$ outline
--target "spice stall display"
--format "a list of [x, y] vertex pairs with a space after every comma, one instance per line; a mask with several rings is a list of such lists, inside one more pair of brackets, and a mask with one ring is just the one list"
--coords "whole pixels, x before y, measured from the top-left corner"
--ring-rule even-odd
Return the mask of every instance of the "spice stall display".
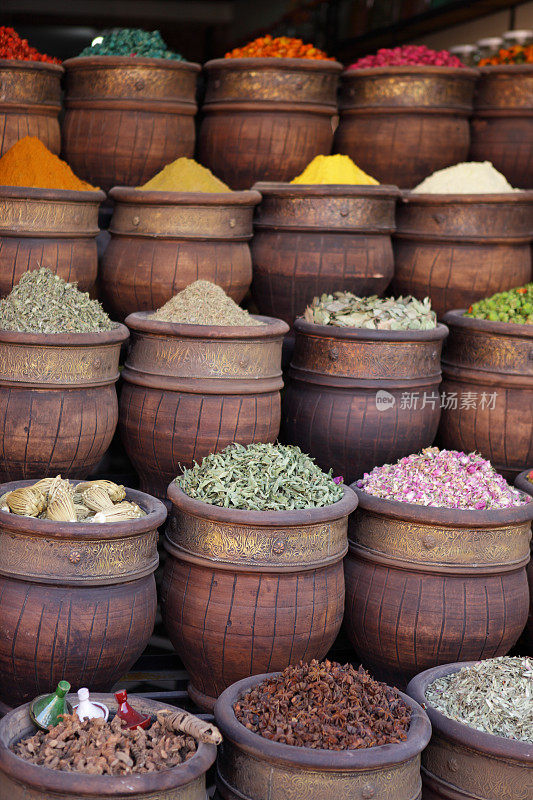
[[347, 590], [345, 626], [358, 656], [375, 674], [401, 687], [422, 670], [461, 659], [480, 659], [505, 654], [515, 645], [527, 622], [529, 598], [526, 569], [528, 563], [533, 501], [512, 487], [478, 454], [430, 448], [396, 462], [376, 468], [353, 485], [360, 503], [349, 524], [349, 553], [344, 566]]
[[281, 434], [283, 441], [297, 445], [314, 457], [322, 468], [331, 468], [349, 483], [376, 465], [395, 459], [433, 443], [440, 418], [439, 385], [441, 381], [440, 355], [447, 328], [437, 322], [428, 302], [420, 303], [412, 298], [380, 299], [376, 297], [356, 298], [348, 292], [319, 297], [294, 324], [296, 340], [288, 375], [288, 384], [283, 397]]
[[75, 281], [81, 290], [95, 292], [98, 264], [96, 238], [99, 232], [98, 213], [100, 204], [105, 198], [104, 193], [76, 177], [68, 165], [54, 154], [36, 137], [26, 136], [15, 143], [0, 159], [0, 200], [2, 211], [0, 218], [0, 296], [7, 295], [25, 272], [45, 265], [65, 280]]
[[422, 776], [424, 791], [429, 796], [452, 800], [459, 797], [471, 800], [481, 797], [491, 800], [528, 800], [531, 796], [531, 776], [533, 768], [533, 722], [531, 696], [531, 685], [533, 677], [533, 662], [530, 658], [493, 658], [477, 663], [471, 662], [453, 663], [424, 671], [410, 682], [406, 692], [418, 703], [422, 703], [431, 722], [432, 736], [429, 745], [422, 755]]
[[253, 317], [236, 305], [220, 288], [206, 281], [197, 281], [178, 294], [156, 313], [133, 313], [125, 319], [131, 333], [131, 343], [122, 376], [124, 381], [120, 403], [120, 429], [125, 449], [138, 472], [142, 489], [165, 499], [168, 484], [184, 468], [235, 441], [243, 443], [275, 441], [279, 432], [281, 408], [280, 391], [283, 385], [281, 373], [281, 353], [283, 338], [289, 327], [280, 320], [267, 317]]
[[215, 706], [215, 719], [224, 737], [217, 764], [217, 797], [246, 797], [252, 800], [281, 800], [288, 796], [295, 800], [323, 800], [327, 798], [367, 798], [378, 797], [382, 800], [410, 800], [421, 797], [420, 754], [432, 736], [430, 724], [421, 706], [397, 690], [374, 681], [366, 671], [337, 663], [311, 661], [286, 668], [282, 673], [257, 675], [235, 683], [222, 694]]
[[129, 337], [124, 326], [111, 321], [97, 302], [44, 267], [38, 270], [25, 273], [9, 295], [0, 302], [0, 415], [3, 421], [2, 454], [0, 461], [0, 479], [7, 480], [54, 475], [60, 472], [66, 477], [84, 477], [95, 468], [109, 446], [118, 421], [118, 403], [115, 388], [121, 344]]
[[163, 619], [170, 638], [190, 675], [189, 695], [201, 708], [212, 708], [217, 696], [236, 680], [271, 669], [282, 669], [301, 659], [323, 658], [335, 640], [342, 622], [344, 606], [343, 558], [346, 552], [348, 516], [358, 503], [354, 493], [321, 471], [309, 457], [296, 448], [270, 444], [232, 445], [218, 454], [209, 455], [169, 486], [168, 495], [173, 507], [165, 535], [166, 563], [161, 596]]
[[0, 144], [0, 157], [19, 140], [26, 136], [36, 136], [54, 153], [58, 154], [60, 150], [60, 138], [59, 113], [61, 109], [61, 78], [64, 72], [59, 60], [39, 52], [28, 44], [27, 40], [21, 39], [13, 28], [2, 26], [0, 30], [0, 84], [2, 88], [2, 95], [0, 99], [0, 127], [3, 132]]
[[404, 192], [397, 208], [396, 231], [393, 238], [395, 269], [392, 287], [398, 293], [410, 293], [421, 299], [428, 295], [440, 318], [451, 309], [463, 308], [488, 295], [515, 287], [531, 279], [531, 242], [533, 238], [533, 193], [515, 190], [489, 162], [479, 163], [471, 162], [456, 165], [435, 173], [426, 179], [411, 192]]

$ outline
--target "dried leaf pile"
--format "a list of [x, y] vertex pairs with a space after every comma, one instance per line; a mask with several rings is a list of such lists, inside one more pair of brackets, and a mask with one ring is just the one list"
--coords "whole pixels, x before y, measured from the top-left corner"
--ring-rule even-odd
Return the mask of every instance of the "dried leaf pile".
[[395, 298], [380, 298], [376, 295], [365, 297], [359, 297], [349, 292], [338, 291], [331, 294], [324, 294], [320, 297], [315, 297], [304, 313], [304, 318], [307, 322], [323, 325], [379, 330], [426, 330], [433, 329], [437, 326], [436, 314], [431, 309], [431, 300], [426, 297], [422, 302], [410, 296]]
[[395, 689], [376, 681], [361, 667], [357, 670], [349, 664], [342, 666], [335, 662], [313, 660], [309, 663], [286, 668], [278, 677], [264, 680], [234, 705], [235, 717], [249, 730], [270, 740], [294, 746], [337, 751], [366, 748], [405, 741], [410, 724], [411, 711]]
[[134, 773], [149, 773], [169, 769], [185, 762], [196, 753], [197, 745], [195, 739], [189, 735], [169, 732], [164, 725], [156, 720], [148, 730], [139, 729], [129, 730], [116, 715], [110, 723], [100, 719], [80, 721], [77, 715], [66, 715], [58, 725], [48, 732], [40, 731], [33, 736], [23, 740], [12, 747], [16, 755], [37, 765], [66, 772], [80, 772], [89, 774], [122, 776]]

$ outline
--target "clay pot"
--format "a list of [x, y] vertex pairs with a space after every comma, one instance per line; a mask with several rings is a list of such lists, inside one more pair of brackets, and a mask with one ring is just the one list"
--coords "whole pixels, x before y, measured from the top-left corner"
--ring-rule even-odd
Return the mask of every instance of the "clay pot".
[[[145, 774], [133, 774], [126, 776], [107, 776], [59, 771], [36, 765], [21, 759], [10, 750], [10, 746], [35, 732], [28, 713], [28, 706], [24, 705], [7, 715], [0, 723], [0, 793], [15, 800], [40, 800], [44, 797], [62, 800], [136, 800], [205, 800], [206, 795], [205, 774], [216, 759], [216, 745], [200, 743], [194, 756], [184, 763], [171, 769]], [[168, 708], [168, 704], [156, 702], [143, 697], [130, 695], [129, 700], [138, 712], [155, 716], [158, 711]], [[108, 706], [112, 715], [117, 709], [117, 703], [113, 694], [98, 694], [91, 692], [91, 699]], [[75, 695], [68, 695], [70, 701], [75, 702]]]
[[480, 68], [481, 75], [477, 85], [474, 100], [474, 112], [471, 121], [471, 143], [470, 156], [471, 160], [489, 160], [508, 180], [515, 187], [533, 190], [533, 64], [489, 66]]
[[120, 428], [124, 446], [139, 475], [141, 488], [164, 499], [169, 482], [183, 470], [210, 453], [224, 449], [230, 443], [274, 442], [278, 436], [280, 423], [281, 351], [283, 336], [289, 328], [282, 321], [257, 316], [266, 325], [233, 327], [188, 325], [152, 320], [148, 313], [130, 314], [125, 321], [131, 331], [131, 341], [124, 369], [120, 405]]
[[533, 461], [533, 325], [493, 322], [464, 316], [464, 310], [454, 310], [445, 315], [444, 320], [451, 331], [442, 357], [444, 398], [439, 434], [441, 445], [447, 448], [479, 452], [492, 463], [496, 470], [512, 481], [520, 471]]
[[[161, 502], [143, 493], [127, 489], [127, 497], [146, 511], [146, 516], [133, 520], [111, 523], [83, 523], [53, 522], [0, 511], [0, 587], [3, 635], [0, 639], [0, 700], [13, 706], [53, 689], [59, 680], [68, 680], [73, 687], [88, 686], [97, 691], [111, 687], [135, 662], [142, 653], [153, 631], [157, 598], [153, 574], [158, 564], [157, 545], [157, 529], [166, 519], [166, 509]], [[24, 481], [0, 485], [0, 495], [33, 481]]]
[[441, 318], [450, 309], [468, 307], [475, 301], [526, 283], [531, 280], [531, 242], [533, 238], [533, 192], [486, 195], [455, 195], [417, 194], [405, 192], [397, 210], [397, 229], [394, 236], [395, 268], [392, 290], [395, 294], [411, 294], [420, 299], [429, 296], [434, 309]]
[[482, 797], [486, 800], [528, 800], [531, 796], [531, 776], [533, 768], [533, 747], [529, 743], [488, 734], [447, 717], [430, 705], [425, 696], [426, 689], [437, 679], [453, 673], [476, 662], [460, 662], [437, 667], [425, 671], [415, 677], [408, 685], [407, 692], [416, 702], [422, 704], [431, 722], [432, 734], [430, 742], [422, 755], [423, 800], [477, 800]]
[[166, 165], [181, 156], [193, 157], [195, 145], [196, 83], [200, 65], [166, 59], [119, 56], [91, 56], [68, 59], [63, 63], [66, 71], [65, 115], [62, 125], [62, 150], [66, 160], [78, 176], [107, 191], [114, 186], [134, 186], [145, 183]]
[[335, 138], [335, 152], [349, 155], [362, 169], [381, 182], [411, 189], [436, 170], [467, 160], [470, 141], [468, 116], [472, 113], [473, 92], [478, 71], [473, 69], [430, 66], [406, 66], [402, 67], [380, 67], [346, 70], [341, 78], [340, 119]]
[[353, 486], [359, 498], [359, 507], [350, 520], [349, 553], [345, 562], [346, 594], [345, 624], [350, 639], [363, 665], [382, 679], [401, 688], [421, 670], [463, 659], [481, 659], [505, 655], [517, 641], [527, 621], [529, 597], [526, 572], [533, 515], [533, 503], [508, 509], [483, 511], [428, 507], [379, 499]]
[[128, 337], [128, 331], [122, 324], [107, 332], [44, 334], [0, 330], [0, 416], [3, 432], [0, 462], [0, 480], [53, 476], [60, 473], [65, 477], [83, 478], [95, 468], [110, 444], [118, 421], [118, 403], [114, 384], [118, 378], [118, 363], [121, 345]]
[[249, 800], [321, 800], [332, 798], [379, 798], [383, 800], [421, 800], [420, 755], [430, 739], [431, 729], [427, 716], [420, 706], [402, 693], [402, 698], [412, 710], [411, 722], [406, 741], [399, 743], [349, 751], [320, 750], [283, 744], [269, 740], [249, 730], [236, 719], [233, 709], [234, 704], [264, 679], [275, 675], [255, 675], [235, 683], [222, 694], [215, 705], [215, 720], [224, 737], [217, 764], [217, 800], [237, 800], [245, 797]]
[[322, 60], [283, 58], [232, 58], [211, 60], [205, 66], [207, 84], [198, 143], [199, 161], [234, 189], [248, 189], [258, 181], [289, 181], [302, 171], [313, 158], [320, 154], [328, 155], [331, 151], [337, 106], [336, 94], [338, 77], [343, 67], [337, 62]]
[[440, 358], [442, 343], [448, 331], [443, 324], [430, 331], [380, 331], [319, 325], [299, 319], [295, 321], [296, 343], [288, 373], [289, 381], [283, 397], [282, 438], [287, 443], [296, 444], [315, 458], [323, 470], [333, 469], [333, 475], [342, 475], [347, 484], [375, 466], [390, 462], [432, 444], [437, 430], [440, 414], [440, 401], [438, 390], [441, 379]]
[[77, 282], [79, 290], [95, 293], [98, 265], [96, 237], [99, 233], [98, 214], [100, 204], [105, 198], [104, 192], [58, 190], [21, 187], [0, 187], [0, 206], [2, 210], [0, 217], [0, 296], [7, 296], [24, 272], [46, 266], [66, 281]]
[[[522, 639], [525, 645], [527, 653], [533, 657], [533, 552], [532, 559], [529, 563], [527, 569], [530, 597], [529, 614], [528, 621]], [[518, 475], [515, 481], [515, 485], [517, 488], [533, 497], [533, 483], [526, 477], [533, 469], [528, 469]], [[532, 551], [533, 549], [533, 539], [532, 541]]]
[[391, 239], [395, 226], [394, 218], [396, 199], [400, 194], [395, 187], [330, 186], [312, 186], [260, 183], [253, 187], [262, 193], [262, 200], [256, 211], [252, 247], [253, 275], [252, 294], [260, 313], [279, 317], [291, 325], [316, 295], [328, 292], [346, 290], [362, 296], [383, 293], [391, 280], [394, 266]]
[[0, 59], [0, 85], [2, 89], [0, 100], [0, 128], [3, 132], [0, 144], [0, 157], [20, 139], [28, 135], [38, 137], [55, 155], [60, 153], [60, 130], [58, 117], [61, 109], [61, 80], [64, 70], [62, 66], [45, 62], [23, 61], [8, 59]]
[[256, 192], [202, 193], [141, 191], [116, 186], [109, 194], [116, 204], [109, 230], [111, 237], [102, 261], [101, 278], [103, 301], [114, 318], [123, 320], [129, 313], [157, 309], [191, 283], [199, 279], [208, 280], [219, 285], [238, 303], [244, 298], [252, 280], [252, 266], [249, 243], [253, 233], [252, 222], [253, 210], [262, 197]]
[[341, 500], [327, 507], [288, 511], [251, 511], [222, 508], [190, 498], [174, 483], [170, 483], [167, 494], [173, 505], [165, 535], [166, 563], [161, 597], [163, 618], [167, 632], [190, 677], [189, 695], [200, 708], [212, 709], [217, 696], [236, 680], [272, 669], [280, 670], [297, 661], [324, 657], [332, 645], [341, 626], [344, 608], [344, 583], [342, 561], [345, 554], [348, 516], [358, 503], [355, 494], [346, 486]]

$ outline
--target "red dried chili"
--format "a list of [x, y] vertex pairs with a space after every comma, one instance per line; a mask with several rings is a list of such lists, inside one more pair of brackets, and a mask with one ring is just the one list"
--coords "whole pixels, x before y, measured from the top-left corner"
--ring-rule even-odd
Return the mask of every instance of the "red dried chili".
[[56, 64], [61, 64], [60, 60], [45, 54], [39, 53], [37, 49], [29, 45], [26, 39], [22, 39], [12, 27], [1, 26], [0, 29], [0, 59], [31, 61], [37, 61]]

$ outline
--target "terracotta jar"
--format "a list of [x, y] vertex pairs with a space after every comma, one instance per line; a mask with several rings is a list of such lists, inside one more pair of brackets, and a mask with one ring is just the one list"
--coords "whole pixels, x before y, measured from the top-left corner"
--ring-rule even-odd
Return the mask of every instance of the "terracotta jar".
[[300, 173], [316, 155], [330, 155], [337, 112], [336, 92], [341, 65], [334, 61], [285, 58], [231, 58], [208, 61], [204, 67], [207, 81], [198, 145], [199, 161], [234, 189], [248, 189], [258, 181], [289, 181]]
[[531, 796], [531, 777], [533, 769], [533, 749], [530, 743], [492, 735], [446, 717], [428, 702], [425, 695], [427, 687], [436, 680], [453, 673], [476, 662], [463, 662], [449, 664], [426, 670], [412, 679], [407, 688], [407, 693], [417, 702], [422, 704], [431, 722], [432, 733], [430, 742], [422, 755], [423, 798], [429, 800], [477, 800], [481, 798], [485, 800], [528, 800]]
[[310, 453], [324, 470], [333, 469], [333, 475], [342, 475], [347, 484], [375, 466], [390, 462], [432, 444], [436, 433], [440, 416], [439, 384], [441, 380], [440, 361], [442, 343], [448, 331], [444, 324], [427, 331], [381, 331], [314, 324], [299, 318], [295, 323], [296, 343], [288, 373], [289, 381], [283, 397], [282, 436], [284, 442], [300, 446], [304, 452]]
[[64, 477], [83, 478], [94, 469], [110, 445], [118, 420], [118, 404], [115, 386], [118, 376], [118, 363], [121, 345], [128, 339], [128, 332], [124, 325], [118, 325], [114, 330], [94, 333], [39, 334], [0, 330], [0, 417], [3, 421], [3, 441], [0, 459], [0, 481], [51, 476], [61, 473]]
[[[527, 569], [529, 588], [530, 600], [528, 621], [523, 635], [522, 640], [525, 644], [527, 654], [533, 658], [533, 539], [532, 542], [532, 559], [529, 563]], [[515, 485], [517, 488], [533, 497], [533, 483], [527, 477], [533, 470], [533, 468], [524, 471], [518, 475], [515, 481]]]
[[335, 152], [348, 155], [364, 170], [382, 183], [411, 188], [437, 170], [466, 160], [470, 144], [469, 117], [472, 112], [473, 93], [478, 71], [473, 69], [430, 66], [398, 66], [346, 70], [341, 77], [340, 119], [335, 138]]
[[395, 187], [379, 186], [311, 186], [268, 183], [259, 183], [254, 186], [262, 194], [262, 200], [256, 211], [252, 247], [253, 272], [252, 295], [260, 313], [279, 317], [291, 325], [316, 295], [328, 292], [346, 290], [361, 296], [383, 293], [391, 280], [394, 267], [391, 236], [395, 228], [395, 206], [399, 192]]
[[0, 127], [3, 133], [0, 143], [0, 157], [20, 139], [28, 135], [38, 137], [52, 153], [59, 154], [60, 148], [60, 128], [58, 119], [61, 108], [61, 80], [64, 70], [62, 66], [44, 62], [26, 61], [11, 59], [0, 59], [0, 84], [1, 88], [0, 107]]
[[392, 290], [397, 295], [411, 294], [420, 299], [429, 296], [434, 309], [441, 318], [450, 309], [468, 307], [476, 301], [531, 281], [532, 269], [531, 244], [533, 237], [533, 192], [484, 195], [457, 195], [419, 194], [405, 192], [397, 210], [397, 229], [393, 238], [395, 258], [395, 268]]
[[114, 318], [122, 320], [130, 313], [157, 309], [191, 283], [199, 279], [211, 281], [219, 285], [238, 303], [244, 298], [252, 279], [252, 265], [249, 242], [253, 233], [252, 222], [253, 210], [262, 197], [257, 192], [203, 193], [144, 191], [115, 186], [109, 194], [115, 205], [109, 231], [111, 238], [103, 257], [100, 276], [103, 302]]
[[98, 214], [100, 204], [105, 198], [104, 192], [62, 190], [19, 187], [0, 187], [0, 282], [0, 296], [7, 296], [24, 272], [45, 266], [68, 282], [77, 282], [80, 291], [89, 291], [94, 297], [98, 267], [97, 246], [96, 238], [99, 233]]
[[121, 56], [90, 56], [66, 59], [65, 114], [62, 126], [62, 149], [64, 157], [78, 176], [107, 191], [114, 186], [136, 186], [149, 180], [167, 164], [181, 156], [193, 157], [195, 146], [196, 83], [200, 65], [168, 59]]
[[288, 511], [250, 511], [218, 507], [189, 497], [173, 481], [167, 491], [173, 507], [165, 535], [166, 562], [161, 597], [163, 619], [168, 634], [190, 677], [189, 695], [203, 709], [212, 709], [217, 696], [236, 680], [271, 669], [279, 670], [302, 659], [323, 658], [331, 647], [341, 626], [344, 608], [343, 558], [347, 548], [346, 537], [348, 516], [358, 503], [355, 494], [346, 486], [341, 500], [327, 507]]
[[401, 688], [421, 670], [462, 659], [483, 659], [507, 654], [517, 641], [527, 621], [529, 598], [526, 570], [529, 559], [533, 503], [501, 510], [480, 511], [421, 506], [376, 498], [354, 487], [360, 502], [350, 521], [348, 556], [345, 563], [346, 593], [346, 630], [361, 662], [377, 676]]
[[492, 463], [496, 470], [512, 481], [520, 471], [533, 462], [533, 325], [494, 322], [464, 316], [464, 311], [451, 311], [443, 317], [450, 331], [442, 359], [444, 400], [438, 439], [444, 447], [469, 451], [477, 450]]
[[[35, 731], [28, 714], [28, 706], [24, 705], [11, 712], [0, 721], [0, 795], [13, 800], [40, 800], [44, 797], [62, 800], [136, 800], [206, 800], [206, 772], [214, 763], [216, 756], [216, 745], [200, 743], [197, 751], [189, 760], [178, 766], [157, 772], [119, 776], [113, 776], [60, 771], [37, 765], [20, 758], [9, 748], [23, 737], [33, 735]], [[140, 712], [154, 716], [169, 705], [131, 694], [130, 700]], [[107, 705], [112, 716], [116, 712], [117, 702], [112, 694], [99, 694], [91, 692], [91, 700]], [[76, 695], [68, 695], [69, 700], [76, 703]]]
[[[166, 509], [161, 502], [143, 493], [128, 489], [126, 498], [138, 504], [147, 514], [143, 517], [122, 522], [92, 524], [48, 521], [0, 511], [0, 587], [3, 635], [0, 639], [0, 701], [10, 706], [31, 700], [34, 696], [47, 692], [62, 679], [68, 680], [74, 688], [88, 686], [93, 690], [101, 690], [112, 685], [128, 671], [142, 653], [153, 631], [157, 598], [153, 573], [158, 565], [157, 529], [166, 519]], [[0, 495], [33, 481], [24, 481], [0, 485]]]
[[274, 442], [278, 436], [280, 423], [281, 351], [283, 336], [289, 328], [282, 321], [257, 316], [265, 325], [233, 327], [188, 325], [152, 320], [148, 313], [130, 314], [125, 321], [131, 332], [131, 341], [124, 369], [120, 403], [120, 428], [124, 446], [139, 475], [141, 488], [165, 499], [168, 484], [183, 470], [210, 453], [224, 449], [230, 443]]
[[243, 797], [252, 800], [314, 800], [364, 798], [379, 798], [383, 800], [421, 800], [420, 755], [431, 737], [431, 727], [423, 708], [404, 694], [400, 695], [413, 712], [406, 741], [400, 743], [347, 751], [322, 750], [293, 746], [271, 741], [249, 730], [236, 719], [233, 709], [234, 704], [263, 680], [274, 676], [263, 674], [240, 680], [222, 693], [215, 706], [215, 721], [224, 736], [217, 763], [217, 800], [237, 800]]

